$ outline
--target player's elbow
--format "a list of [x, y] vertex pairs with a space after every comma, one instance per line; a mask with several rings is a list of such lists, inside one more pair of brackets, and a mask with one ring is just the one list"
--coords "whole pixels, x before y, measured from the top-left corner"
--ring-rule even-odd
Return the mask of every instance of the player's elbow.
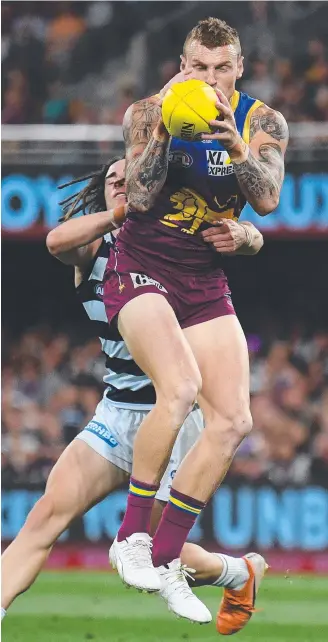
[[48, 250], [50, 254], [56, 257], [57, 256], [63, 251], [61, 236], [62, 236], [58, 227], [49, 232], [46, 238], [46, 245]]
[[264, 244], [264, 241], [263, 236], [257, 229], [256, 237], [251, 249], [252, 250], [252, 254], [255, 255], [261, 250]]
[[141, 191], [137, 193], [130, 193], [128, 196], [128, 211], [134, 211], [143, 213], [148, 211], [153, 206], [155, 199], [149, 192], [145, 191], [145, 192]]
[[265, 216], [271, 213], [278, 207], [279, 203], [279, 195], [273, 195], [270, 199], [261, 201], [257, 203], [256, 204], [254, 208], [257, 214], [261, 216]]

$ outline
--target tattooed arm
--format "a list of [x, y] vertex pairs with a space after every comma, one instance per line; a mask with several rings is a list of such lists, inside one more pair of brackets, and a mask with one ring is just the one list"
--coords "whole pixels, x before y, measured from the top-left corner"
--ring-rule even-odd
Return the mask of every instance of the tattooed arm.
[[217, 107], [221, 114], [221, 120], [210, 121], [211, 125], [218, 129], [214, 134], [203, 135], [203, 139], [218, 139], [229, 153], [240, 188], [247, 200], [258, 214], [265, 215], [271, 212], [278, 206], [280, 194], [284, 176], [284, 155], [288, 141], [288, 129], [284, 116], [264, 105], [257, 108], [252, 115], [250, 125], [250, 141], [249, 146], [244, 142], [237, 130], [233, 112], [229, 102], [223, 93], [217, 89], [218, 100]]
[[278, 206], [284, 175], [284, 156], [288, 141], [288, 129], [285, 118], [279, 113], [262, 104], [254, 113], [251, 118], [250, 129], [250, 143], [248, 147], [242, 139], [231, 151], [230, 157], [234, 165], [234, 170], [241, 189], [247, 200], [258, 214], [265, 215], [273, 211]]
[[129, 208], [144, 212], [150, 209], [163, 186], [166, 179], [168, 164], [168, 157], [170, 137], [161, 119], [161, 108], [156, 98], [148, 98], [131, 105], [125, 115], [123, 123], [123, 131], [126, 148], [126, 190]]

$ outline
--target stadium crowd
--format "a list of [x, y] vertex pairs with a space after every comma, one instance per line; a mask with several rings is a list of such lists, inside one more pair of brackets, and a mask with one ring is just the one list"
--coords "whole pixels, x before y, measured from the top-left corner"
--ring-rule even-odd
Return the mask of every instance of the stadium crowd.
[[[240, 88], [282, 111], [288, 121], [324, 121], [328, 119], [328, 79], [327, 36], [328, 14], [327, 4], [323, 2], [249, 2], [219, 3], [199, 2], [171, 2], [171, 13], [167, 9], [167, 2], [2, 2], [2, 123], [7, 124], [40, 123], [88, 123], [121, 124], [122, 117], [129, 104], [141, 96], [159, 89], [177, 72], [180, 49], [189, 26], [206, 14], [213, 14], [231, 21], [240, 32], [243, 49], [246, 57], [246, 69]], [[117, 66], [109, 64], [119, 60]], [[145, 34], [139, 41], [138, 34]]]
[[[75, 328], [74, 334], [56, 333], [46, 326], [25, 331], [19, 339], [4, 335], [2, 382], [2, 484], [7, 488], [43, 485], [53, 465], [65, 447], [93, 416], [95, 407], [102, 394], [104, 362], [98, 339], [80, 340]], [[241, 445], [228, 475], [229, 480], [251, 483], [264, 482], [280, 485], [290, 484], [301, 485], [309, 483], [328, 485], [328, 333], [320, 332], [303, 339], [296, 331], [285, 341], [274, 340], [265, 341], [256, 335], [248, 335], [248, 341], [251, 363], [251, 401], [254, 424], [253, 432]]]

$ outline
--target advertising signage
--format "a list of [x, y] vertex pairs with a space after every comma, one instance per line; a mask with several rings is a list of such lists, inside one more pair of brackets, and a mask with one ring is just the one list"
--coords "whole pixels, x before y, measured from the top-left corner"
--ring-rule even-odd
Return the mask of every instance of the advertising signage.
[[[3, 166], [2, 179], [2, 232], [4, 237], [29, 239], [44, 238], [48, 231], [56, 225], [61, 212], [58, 202], [77, 190], [76, 185], [58, 191], [58, 186], [88, 172], [88, 168], [81, 166], [26, 166]], [[267, 237], [290, 238], [321, 238], [328, 235], [328, 173], [320, 172], [300, 172], [302, 165], [298, 163], [294, 170], [289, 164], [283, 187], [279, 206], [274, 213], [266, 217], [257, 216], [249, 205], [244, 208], [242, 219], [252, 221]]]

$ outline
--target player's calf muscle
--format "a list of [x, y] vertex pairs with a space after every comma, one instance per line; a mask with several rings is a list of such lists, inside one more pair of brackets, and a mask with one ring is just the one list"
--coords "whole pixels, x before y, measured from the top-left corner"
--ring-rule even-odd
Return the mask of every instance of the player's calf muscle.
[[33, 508], [28, 516], [23, 529], [26, 534], [32, 534], [36, 541], [46, 547], [51, 546], [58, 537], [67, 527], [73, 518], [72, 512], [67, 510], [61, 510], [59, 505], [53, 494], [50, 492], [42, 496]]

